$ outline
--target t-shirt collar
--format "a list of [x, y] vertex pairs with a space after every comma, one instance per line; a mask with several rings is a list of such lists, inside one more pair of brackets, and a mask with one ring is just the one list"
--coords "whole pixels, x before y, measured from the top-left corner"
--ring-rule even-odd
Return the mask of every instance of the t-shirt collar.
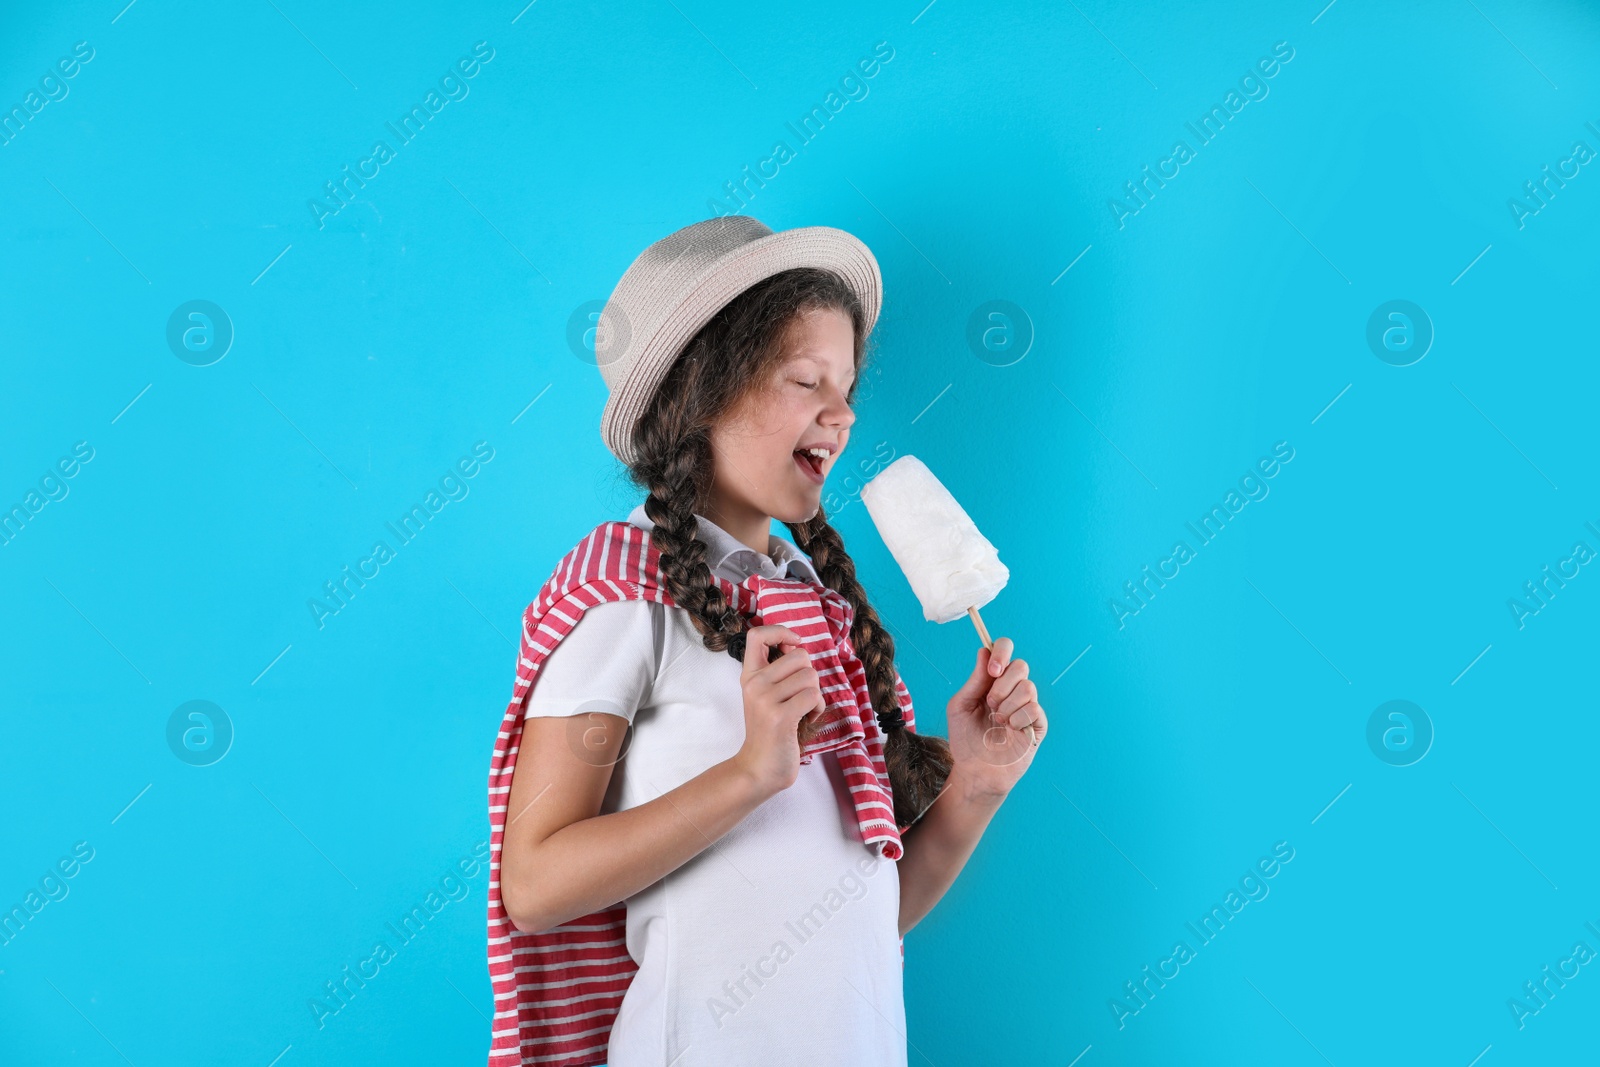
[[[753, 550], [704, 516], [696, 514], [699, 538], [707, 544], [707, 563], [714, 570], [723, 569], [739, 575], [739, 581], [757, 571], [767, 578], [797, 578], [823, 585], [812, 563], [792, 542], [769, 532], [768, 554], [764, 555]], [[648, 531], [653, 525], [641, 503], [628, 516], [628, 522]]]

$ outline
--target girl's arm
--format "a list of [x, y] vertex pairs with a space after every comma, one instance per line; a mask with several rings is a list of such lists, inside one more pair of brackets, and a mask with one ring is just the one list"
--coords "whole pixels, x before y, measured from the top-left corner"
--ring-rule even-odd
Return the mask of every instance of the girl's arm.
[[1006, 795], [988, 792], [970, 780], [957, 763], [935, 802], [901, 839], [904, 853], [898, 863], [900, 891], [899, 933], [902, 937], [933, 909], [960, 873]]
[[[629, 722], [621, 716], [604, 713], [525, 717], [507, 808], [499, 871], [501, 902], [517, 930], [537, 933], [608, 907], [655, 883], [712, 845], [764, 801], [795, 782], [799, 770], [801, 720], [823, 703], [817, 674], [793, 630], [767, 624], [746, 631], [746, 653], [740, 681], [747, 735], [739, 752], [653, 800], [622, 811], [599, 815]], [[789, 650], [769, 663], [769, 645]]]
[[599, 813], [628, 723], [620, 716], [598, 713], [586, 716], [528, 718], [525, 722], [507, 808], [500, 875], [501, 901], [513, 925], [522, 932], [540, 932], [613, 905], [669, 874], [722, 837], [767, 798], [736, 756], [716, 764], [672, 790], [638, 807], [603, 815]]
[[1028, 677], [1028, 663], [1012, 657], [1013, 641], [1001, 636], [988, 648], [978, 648], [973, 673], [947, 704], [948, 734], [955, 763], [940, 796], [903, 837], [904, 856], [898, 861], [901, 892], [899, 926], [902, 937], [937, 904], [963, 868], [994, 815], [1017, 782], [1029, 768], [1038, 749], [1029, 742], [1023, 730], [1031, 724], [1041, 745], [1048, 730], [1048, 719], [1037, 701], [1037, 687]]

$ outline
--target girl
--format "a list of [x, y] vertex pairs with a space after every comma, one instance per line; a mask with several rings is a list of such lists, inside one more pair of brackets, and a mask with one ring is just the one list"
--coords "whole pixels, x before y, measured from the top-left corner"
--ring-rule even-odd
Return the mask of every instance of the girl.
[[[946, 892], [1034, 753], [1024, 729], [1048, 730], [1035, 685], [1006, 637], [979, 651], [972, 674], [948, 703], [949, 740], [915, 733], [912, 702], [895, 666], [893, 645], [820, 505], [823, 482], [847, 444], [865, 348], [881, 303], [881, 277], [870, 251], [850, 234], [821, 226], [774, 233], [748, 216], [728, 216], [691, 225], [650, 246], [626, 271], [601, 315], [595, 353], [610, 391], [601, 434], [647, 497], [624, 521], [602, 522], [563, 559], [525, 613], [517, 681], [492, 760], [488, 957], [496, 1004], [490, 1064], [644, 1067], [770, 1064], [905, 1065], [902, 938]], [[769, 532], [774, 516], [794, 535], [793, 543]]]

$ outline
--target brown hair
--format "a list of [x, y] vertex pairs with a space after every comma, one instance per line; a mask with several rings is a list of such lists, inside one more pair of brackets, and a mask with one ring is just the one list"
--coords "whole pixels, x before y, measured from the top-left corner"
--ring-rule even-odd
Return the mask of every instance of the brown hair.
[[[853, 320], [857, 374], [846, 397], [853, 404], [866, 352], [863, 309], [855, 293], [832, 271], [800, 267], [775, 274], [737, 295], [693, 337], [670, 369], [632, 432], [636, 460], [628, 469], [629, 480], [649, 493], [644, 505], [665, 586], [676, 604], [687, 610], [706, 647], [742, 659], [748, 620], [733, 608], [713, 578], [695, 517], [707, 503], [713, 472], [711, 427], [749, 393], [765, 387], [782, 356], [785, 331], [799, 314], [814, 309], [836, 309]], [[786, 524], [796, 543], [809, 557], [823, 583], [846, 598], [855, 609], [850, 641], [863, 665], [872, 704], [885, 737], [885, 754], [898, 826], [907, 828], [935, 801], [951, 770], [952, 754], [945, 738], [915, 734], [904, 727], [897, 698], [893, 640], [870, 604], [842, 540], [821, 507], [809, 521]]]

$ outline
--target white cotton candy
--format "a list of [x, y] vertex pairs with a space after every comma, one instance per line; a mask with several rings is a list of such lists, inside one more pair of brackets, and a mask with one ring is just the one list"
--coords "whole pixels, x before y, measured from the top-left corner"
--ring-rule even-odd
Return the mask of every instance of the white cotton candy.
[[966, 614], [969, 607], [981, 607], [990, 602], [1006, 584], [1010, 575], [993, 545], [983, 536], [961, 506], [921, 461], [907, 454], [894, 461], [864, 487], [861, 496], [884, 542], [906, 575], [929, 621], [944, 623]]

